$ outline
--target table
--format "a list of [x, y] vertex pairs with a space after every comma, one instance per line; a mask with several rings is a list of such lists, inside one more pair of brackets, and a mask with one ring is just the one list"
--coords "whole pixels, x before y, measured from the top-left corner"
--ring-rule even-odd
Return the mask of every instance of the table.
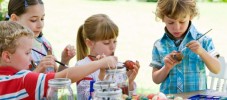
[[190, 97], [198, 94], [202, 95], [206, 95], [215, 96], [227, 97], [227, 93], [215, 91], [216, 90], [200, 90], [202, 91], [189, 92], [183, 93], [173, 94], [169, 94], [166, 96], [170, 96], [179, 97], [177, 96], [184, 98], [182, 99], [186, 99]]

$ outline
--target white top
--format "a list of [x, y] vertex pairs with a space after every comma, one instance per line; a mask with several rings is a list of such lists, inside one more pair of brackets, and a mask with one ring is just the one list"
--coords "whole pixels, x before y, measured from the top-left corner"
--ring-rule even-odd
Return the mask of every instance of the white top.
[[[87, 76], [83, 79], [81, 81], [77, 82], [77, 100], [88, 100], [88, 98], [90, 95], [90, 81], [92, 80], [96, 81], [100, 81], [100, 79], [98, 78], [100, 70], [98, 70], [96, 71], [91, 74]], [[76, 63], [76, 66], [79, 66], [87, 64], [92, 61], [89, 57], [85, 57], [84, 59], [80, 60]], [[121, 81], [119, 80], [122, 79], [120, 75], [116, 74], [116, 77], [119, 77], [115, 79], [117, 80], [115, 80], [117, 83]], [[133, 91], [129, 91], [132, 92], [134, 95], [136, 92], [136, 84], [134, 84], [134, 89]]]

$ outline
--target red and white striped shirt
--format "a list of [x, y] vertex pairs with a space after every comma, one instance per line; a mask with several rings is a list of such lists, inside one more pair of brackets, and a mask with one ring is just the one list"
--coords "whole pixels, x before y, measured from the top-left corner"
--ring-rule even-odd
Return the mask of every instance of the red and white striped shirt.
[[24, 100], [40, 100], [44, 97], [46, 97], [48, 86], [48, 80], [53, 79], [55, 74], [53, 73], [46, 74], [40, 73], [36, 73], [26, 70], [24, 70], [18, 71], [11, 67], [2, 67], [1, 65], [0, 70], [0, 100], [19, 100], [17, 99]]

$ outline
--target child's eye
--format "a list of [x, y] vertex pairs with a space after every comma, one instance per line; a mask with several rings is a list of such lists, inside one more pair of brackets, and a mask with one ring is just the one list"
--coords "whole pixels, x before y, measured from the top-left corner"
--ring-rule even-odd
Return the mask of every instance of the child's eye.
[[168, 24], [173, 24], [173, 22], [169, 22]]
[[111, 43], [107, 42], [105, 43], [104, 41], [104, 45], [107, 45]]
[[30, 55], [32, 53], [30, 52], [26, 52], [26, 55]]
[[29, 20], [32, 22], [36, 22], [36, 20]]
[[117, 41], [114, 41], [114, 43], [117, 43]]

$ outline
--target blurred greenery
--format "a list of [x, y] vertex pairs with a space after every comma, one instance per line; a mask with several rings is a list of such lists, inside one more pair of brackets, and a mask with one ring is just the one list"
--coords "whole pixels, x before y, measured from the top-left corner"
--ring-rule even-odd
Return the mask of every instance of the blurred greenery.
[[0, 21], [5, 20], [5, 19], [7, 12], [7, 8], [9, 0], [0, 0]]
[[227, 0], [207, 0], [205, 1], [212, 2], [227, 2]]
[[[196, 0], [199, 2], [227, 2], [227, 0]], [[134, 0], [137, 1], [150, 2], [157, 2], [159, 0]], [[116, 0], [92, 0], [95, 1], [118, 1]], [[127, 1], [132, 1], [130, 0], [124, 0]]]
[[146, 0], [146, 2], [157, 2], [157, 0]]

